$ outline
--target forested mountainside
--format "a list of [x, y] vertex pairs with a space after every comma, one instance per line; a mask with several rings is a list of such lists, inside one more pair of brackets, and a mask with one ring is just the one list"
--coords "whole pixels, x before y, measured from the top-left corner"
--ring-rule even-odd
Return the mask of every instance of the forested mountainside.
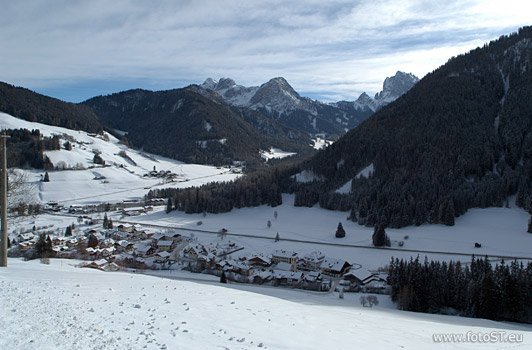
[[91, 109], [86, 106], [82, 105], [64, 102], [60, 100], [39, 94], [27, 89], [0, 82], [0, 112], [4, 112], [18, 118], [24, 119], [28, 121], [44, 123], [50, 125], [96, 133], [103, 131], [104, 127]]
[[[312, 205], [318, 202], [325, 208], [350, 211], [352, 219], [366, 225], [381, 223], [393, 227], [399, 227], [427, 222], [454, 225], [454, 218], [474, 207], [503, 206], [510, 195], [517, 194], [517, 205], [531, 211], [532, 167], [532, 27], [526, 27], [511, 35], [502, 37], [483, 47], [451, 59], [443, 66], [429, 74], [399, 99], [385, 107], [337, 142], [314, 157], [303, 166], [317, 180], [303, 186], [296, 192], [296, 202], [300, 205]], [[351, 181], [351, 190], [346, 195], [334, 191]], [[356, 176], [364, 169], [373, 168], [369, 176]]]
[[[289, 151], [308, 154], [312, 151], [310, 145], [311, 141], [308, 135], [295, 131], [283, 130], [279, 125], [265, 121], [261, 122], [256, 116], [244, 116], [223, 101], [215, 101], [197, 92], [197, 88], [193, 86], [188, 88], [154, 92], [143, 90], [132, 90], [105, 96], [95, 97], [83, 103], [88, 106], [105, 122], [114, 128], [127, 132], [127, 136], [134, 146], [147, 151], [191, 163], [230, 164], [237, 159], [251, 164], [261, 163], [260, 151], [276, 147]], [[256, 120], [256, 128], [244, 119]]]
[[[378, 223], [390, 227], [400, 227], [428, 222], [454, 225], [454, 219], [473, 207], [505, 206], [511, 195], [517, 194], [516, 204], [528, 210], [532, 211], [532, 73], [531, 69], [532, 27], [526, 27], [511, 35], [503, 37], [466, 54], [451, 58], [446, 64], [426, 76], [407, 93], [382, 109], [338, 141], [297, 167], [263, 178], [272, 182], [283, 191], [296, 192], [295, 205], [310, 206], [318, 203], [325, 208], [350, 212], [350, 218], [364, 225], [372, 226]], [[195, 212], [207, 210], [214, 212], [227, 211], [236, 206], [251, 206], [270, 202], [269, 197], [254, 199], [253, 196], [262, 196], [264, 184], [240, 181], [241, 185], [224, 190], [214, 186], [194, 190], [200, 196], [194, 196], [186, 191], [168, 194], [177, 201], [175, 208]], [[198, 197], [212, 199], [208, 205], [198, 204]], [[178, 202], [189, 199], [188, 206]], [[280, 204], [274, 200], [271, 205]]]

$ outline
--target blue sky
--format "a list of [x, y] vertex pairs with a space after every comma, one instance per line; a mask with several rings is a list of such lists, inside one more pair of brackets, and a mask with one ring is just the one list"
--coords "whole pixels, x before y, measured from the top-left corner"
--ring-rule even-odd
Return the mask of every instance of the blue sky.
[[173, 1], [35, 0], [13, 1], [1, 0], [0, 21], [0, 81], [23, 87], [70, 102], [79, 102], [94, 96], [136, 88], [155, 90], [178, 88], [194, 83], [201, 83], [207, 78], [230, 77], [243, 86], [259, 85], [274, 77], [283, 76], [301, 95], [327, 101], [354, 100], [364, 91], [371, 95], [381, 90], [383, 80], [399, 70], [414, 74], [421, 78], [444, 63], [452, 56], [464, 53], [500, 36], [514, 32], [521, 26], [531, 25], [532, 2], [528, 0], [484, 1], [390, 1], [298, 0], [227, 1], [217, 0]]

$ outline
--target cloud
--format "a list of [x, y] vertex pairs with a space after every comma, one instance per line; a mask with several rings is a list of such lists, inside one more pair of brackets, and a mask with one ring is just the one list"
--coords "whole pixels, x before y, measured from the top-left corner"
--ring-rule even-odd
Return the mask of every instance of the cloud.
[[447, 61], [450, 56], [462, 53], [526, 24], [532, 8], [526, 1], [463, 1], [438, 2], [432, 1], [321, 1], [309, 0], [294, 2], [272, 0], [260, 1], [223, 1], [208, 0], [186, 1], [62, 1], [29, 0], [22, 2], [7, 2], [0, 13], [1, 33], [0, 80], [42, 91], [53, 91], [56, 97], [79, 101], [101, 91], [106, 94], [110, 87], [165, 89], [184, 86], [175, 84], [201, 83], [206, 77], [231, 77], [241, 84], [257, 85], [275, 76], [283, 76], [304, 96], [306, 91], [316, 97], [354, 99], [363, 91], [373, 94], [381, 89], [382, 81], [399, 70], [411, 72], [421, 77]]

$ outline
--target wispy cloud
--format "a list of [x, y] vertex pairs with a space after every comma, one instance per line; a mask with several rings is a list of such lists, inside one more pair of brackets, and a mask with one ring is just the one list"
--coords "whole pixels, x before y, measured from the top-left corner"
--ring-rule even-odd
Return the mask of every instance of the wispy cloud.
[[276, 76], [283, 76], [303, 95], [307, 92], [315, 97], [326, 99], [354, 99], [363, 91], [374, 93], [380, 90], [383, 79], [399, 70], [411, 72], [421, 77], [447, 61], [450, 56], [457, 55], [527, 24], [532, 8], [528, 1], [413, 1], [324, 1], [310, 0], [293, 2], [270, 0], [260, 2], [203, 0], [191, 1], [61, 1], [28, 0], [21, 2], [5, 2], [0, 13], [0, 80], [27, 87], [68, 100], [79, 101], [97, 94], [132, 88], [167, 89], [201, 82], [207, 77], [231, 77], [241, 84], [256, 85]]

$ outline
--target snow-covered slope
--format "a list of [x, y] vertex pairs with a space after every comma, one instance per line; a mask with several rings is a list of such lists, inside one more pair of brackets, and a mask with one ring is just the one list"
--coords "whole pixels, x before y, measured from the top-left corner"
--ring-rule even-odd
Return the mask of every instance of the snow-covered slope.
[[[57, 201], [67, 204], [89, 204], [121, 201], [125, 199], [141, 199], [152, 187], [184, 187], [197, 186], [214, 181], [230, 181], [238, 176], [225, 169], [219, 169], [215, 167], [181, 163], [181, 162], [131, 149], [121, 143], [110, 134], [98, 135], [22, 120], [0, 112], [0, 129], [39, 129], [43, 136], [57, 135], [61, 137], [61, 144], [68, 140], [72, 146], [72, 150], [45, 151], [45, 156], [51, 160], [56, 170], [48, 171], [51, 182], [40, 182], [45, 170], [26, 170], [29, 181], [35, 184], [35, 200], [40, 202]], [[105, 166], [93, 163], [95, 152], [105, 161]], [[162, 171], [169, 171], [173, 176], [148, 175], [155, 170], [158, 174]]]
[[403, 349], [422, 349], [451, 346], [455, 349], [500, 349], [501, 343], [469, 343], [435, 344], [433, 334], [451, 333], [455, 334], [503, 332], [522, 336], [523, 343], [504, 343], [504, 349], [523, 349], [531, 346], [532, 330], [530, 326], [448, 316], [419, 314], [394, 310], [387, 297], [380, 296], [380, 307], [362, 308], [358, 301], [360, 294], [346, 294], [346, 299], [338, 299], [337, 294], [317, 293], [242, 285], [221, 286], [217, 283], [198, 283], [160, 278], [120, 272], [105, 272], [74, 267], [72, 260], [52, 260], [50, 265], [39, 264], [38, 260], [28, 262], [9, 258], [8, 267], [0, 269], [0, 306], [3, 311], [0, 320], [0, 348], [13, 350], [50, 349], [234, 349], [338, 349], [342, 348]]

